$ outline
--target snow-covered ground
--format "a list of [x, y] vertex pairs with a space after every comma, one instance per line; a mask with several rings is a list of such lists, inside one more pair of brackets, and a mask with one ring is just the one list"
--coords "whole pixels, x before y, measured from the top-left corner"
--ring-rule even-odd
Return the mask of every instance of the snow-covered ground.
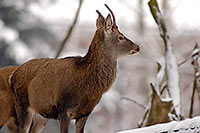
[[184, 120], [179, 122], [175, 121], [168, 123], [163, 124], [159, 124], [147, 127], [130, 130], [117, 132], [120, 133], [200, 133], [200, 117], [194, 117], [196, 118], [188, 119]]

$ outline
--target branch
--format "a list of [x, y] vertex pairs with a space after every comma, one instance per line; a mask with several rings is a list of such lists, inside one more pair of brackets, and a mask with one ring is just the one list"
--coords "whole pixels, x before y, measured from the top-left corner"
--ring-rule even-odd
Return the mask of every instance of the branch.
[[142, 120], [138, 125], [138, 128], [141, 128], [143, 126], [144, 122], [146, 119], [149, 113], [149, 109], [146, 109], [145, 113]]
[[141, 107], [141, 108], [145, 109], [147, 108], [143, 105], [134, 100], [131, 99], [127, 97], [121, 97], [121, 99], [125, 99], [134, 103]]
[[167, 31], [163, 17], [161, 13], [158, 5], [156, 0], [150, 0], [150, 2], [148, 4], [153, 17], [159, 28], [160, 35], [162, 38], [164, 42], [165, 50], [165, 60], [166, 68], [167, 82], [167, 86], [169, 90], [171, 98], [173, 99], [173, 103], [177, 114], [179, 117], [181, 114], [181, 110], [180, 97], [179, 80], [178, 67], [176, 61], [176, 59], [173, 53], [172, 47], [169, 36], [167, 32]]
[[84, 0], [80, 0], [79, 3], [79, 4], [75, 17], [73, 22], [69, 29], [67, 34], [63, 41], [62, 42], [59, 48], [55, 57], [56, 58], [58, 58], [60, 55], [66, 44], [69, 39], [74, 28], [77, 22], [77, 21], [80, 11], [83, 1]]
[[192, 50], [189, 55], [184, 59], [186, 60], [184, 60], [178, 64], [178, 68], [179, 67], [189, 60], [189, 59], [193, 57], [193, 55], [198, 54], [196, 53], [200, 52], [200, 48], [197, 49], [193, 50]]
[[[195, 90], [197, 91], [198, 95], [198, 99], [200, 102], [200, 48], [197, 43], [196, 44], [193, 51], [192, 60], [193, 58], [192, 64], [194, 68], [194, 75], [193, 90], [191, 100], [191, 102], [189, 116], [191, 119], [193, 112], [193, 108], [194, 98]], [[196, 52], [197, 51], [199, 52]], [[200, 105], [199, 106], [200, 108]]]
[[192, 118], [193, 113], [193, 109], [194, 99], [196, 87], [195, 86], [195, 82], [194, 80], [193, 89], [193, 90], [191, 98], [190, 110], [189, 114], [189, 118]]
[[166, 76], [164, 68], [161, 64], [157, 62], [157, 72], [155, 84], [154, 86], [156, 91], [157, 91], [158, 95], [161, 95], [161, 93], [162, 87], [161, 89], [163, 82], [164, 84], [164, 80]]

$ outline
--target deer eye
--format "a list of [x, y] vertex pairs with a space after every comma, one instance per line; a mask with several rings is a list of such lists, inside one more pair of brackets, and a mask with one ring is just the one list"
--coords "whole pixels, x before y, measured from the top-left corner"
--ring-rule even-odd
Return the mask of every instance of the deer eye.
[[124, 40], [124, 36], [120, 35], [119, 34], [118, 39], [119, 41], [123, 41]]

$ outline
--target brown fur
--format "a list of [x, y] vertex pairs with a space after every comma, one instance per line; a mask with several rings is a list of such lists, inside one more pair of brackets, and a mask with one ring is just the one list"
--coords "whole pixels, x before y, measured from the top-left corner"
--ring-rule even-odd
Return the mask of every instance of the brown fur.
[[[16, 120], [16, 114], [15, 110], [14, 101], [12, 94], [12, 92], [9, 85], [8, 81], [9, 77], [13, 71], [18, 67], [16, 66], [8, 66], [1, 69], [0, 70], [0, 104], [0, 127], [1, 127], [6, 124], [8, 128], [10, 133], [16, 133], [18, 129], [18, 124]], [[46, 123], [45, 119], [41, 118], [39, 115], [35, 115], [35, 119], [33, 121], [33, 125], [30, 132], [33, 133], [40, 133], [44, 126], [38, 126], [41, 125], [46, 124]]]
[[69, 123], [71, 119], [76, 119], [76, 133], [82, 133], [84, 130], [84, 126], [89, 115], [94, 108], [99, 102], [102, 96], [111, 86], [116, 78], [117, 68], [117, 58], [124, 55], [131, 54], [139, 51], [139, 46], [128, 39], [115, 28], [112, 24], [111, 16], [109, 14], [105, 20], [99, 11], [99, 17], [97, 20], [97, 30], [91, 43], [87, 54], [83, 57], [68, 57], [61, 59], [33, 59], [22, 65], [13, 73], [11, 79], [10, 79], [16, 103], [17, 115], [19, 119], [20, 129], [19, 133], [25, 132], [29, 124], [26, 119], [26, 116], [31, 114], [28, 109], [29, 107], [46, 118], [53, 118], [59, 120], [60, 124], [61, 133], [68, 133]]
[[16, 68], [16, 66], [10, 66], [0, 69], [0, 104], [0, 127], [7, 123], [9, 130], [11, 133], [16, 131], [17, 130], [17, 126], [16, 125], [14, 115], [15, 117], [15, 112], [13, 99], [11, 89], [10, 91], [8, 80], [10, 75]]

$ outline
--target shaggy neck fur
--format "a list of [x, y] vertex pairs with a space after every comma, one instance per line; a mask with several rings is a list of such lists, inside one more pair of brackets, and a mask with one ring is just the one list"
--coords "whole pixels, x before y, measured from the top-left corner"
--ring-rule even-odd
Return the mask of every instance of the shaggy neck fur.
[[[100, 94], [105, 92], [110, 88], [116, 77], [117, 69], [117, 60], [113, 58], [109, 51], [106, 49], [105, 48], [106, 43], [105, 45], [103, 42], [104, 41], [102, 29], [99, 30], [98, 29], [94, 37], [90, 46], [87, 54], [82, 58], [77, 61], [76, 60], [76, 65], [80, 67], [85, 67], [88, 71], [88, 78], [86, 81], [90, 84], [92, 83], [91, 87], [98, 88]], [[90, 81], [92, 80], [93, 82]]]

